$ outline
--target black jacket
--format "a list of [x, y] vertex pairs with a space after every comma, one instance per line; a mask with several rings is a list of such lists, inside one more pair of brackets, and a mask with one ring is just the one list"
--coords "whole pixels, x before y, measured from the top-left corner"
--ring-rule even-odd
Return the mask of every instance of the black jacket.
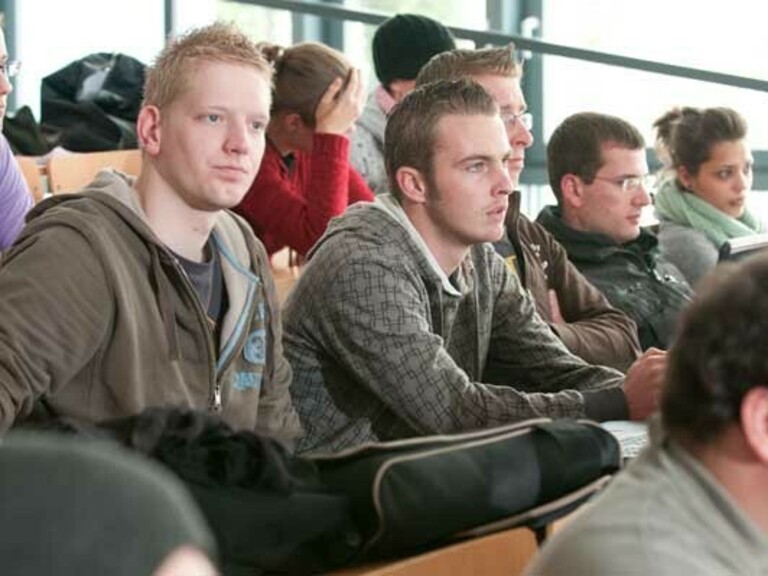
[[638, 239], [619, 245], [605, 235], [578, 231], [569, 227], [562, 221], [557, 207], [549, 206], [543, 209], [537, 219], [565, 248], [570, 259], [588, 279], [604, 293], [613, 305], [629, 314], [637, 325], [640, 344], [644, 350], [650, 347], [666, 349], [670, 346], [679, 314], [691, 299], [693, 292], [680, 271], [660, 254], [657, 237], [643, 229]]

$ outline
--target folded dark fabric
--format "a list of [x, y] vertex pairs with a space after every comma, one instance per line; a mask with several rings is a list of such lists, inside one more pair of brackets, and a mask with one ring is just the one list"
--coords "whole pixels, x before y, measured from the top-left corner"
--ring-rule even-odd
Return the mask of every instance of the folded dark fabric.
[[132, 417], [101, 423], [100, 429], [125, 445], [165, 465], [183, 480], [214, 532], [220, 552], [223, 572], [226, 576], [265, 574], [307, 574], [323, 572], [347, 563], [359, 550], [361, 543], [358, 531], [351, 518], [348, 497], [323, 485], [313, 462], [292, 456], [279, 442], [250, 431], [233, 431], [225, 422], [214, 415], [185, 409], [155, 408]]
[[288, 451], [278, 442], [249, 431], [233, 431], [223, 420], [210, 414], [182, 409], [152, 408], [132, 417], [103, 423], [100, 428], [125, 445], [163, 463], [186, 480], [204, 486], [233, 487], [270, 490], [280, 494], [287, 494], [295, 490], [321, 490], [322, 486], [314, 465], [309, 461], [291, 457]]

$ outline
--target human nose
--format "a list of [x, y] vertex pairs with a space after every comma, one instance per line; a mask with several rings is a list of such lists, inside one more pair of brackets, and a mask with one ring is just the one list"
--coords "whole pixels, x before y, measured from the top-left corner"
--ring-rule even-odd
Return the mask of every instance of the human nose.
[[750, 171], [749, 173], [739, 172], [735, 181], [736, 183], [736, 188], [738, 192], [749, 191], [752, 185], [752, 172]]
[[0, 96], [5, 96], [9, 94], [13, 90], [13, 86], [7, 74], [0, 74]]
[[642, 182], [636, 190], [635, 195], [635, 201], [636, 205], [644, 207], [652, 203], [649, 188], [649, 184]]
[[511, 125], [507, 125], [507, 135], [510, 146], [514, 148], [520, 147], [527, 148], [531, 146], [534, 139], [531, 130], [525, 126], [519, 120]]
[[502, 164], [497, 171], [496, 183], [494, 187], [494, 193], [499, 194], [508, 195], [512, 193], [515, 185], [512, 178], [509, 173], [506, 164]]
[[239, 122], [232, 122], [229, 127], [225, 144], [227, 152], [238, 154], [247, 154], [250, 149], [250, 142], [247, 125]]

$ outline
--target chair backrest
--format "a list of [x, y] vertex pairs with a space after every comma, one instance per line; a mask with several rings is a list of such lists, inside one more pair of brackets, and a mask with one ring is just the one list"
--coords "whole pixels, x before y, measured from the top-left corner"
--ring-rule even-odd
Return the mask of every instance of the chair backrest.
[[141, 154], [139, 150], [118, 150], [114, 151], [64, 154], [53, 156], [48, 160], [46, 170], [48, 178], [48, 186], [51, 194], [68, 193], [75, 192], [85, 187], [101, 169], [112, 168], [131, 175], [137, 176], [141, 168]]
[[29, 156], [15, 156], [21, 171], [27, 183], [30, 192], [33, 197], [35, 202], [39, 202], [43, 198], [44, 192], [44, 186], [42, 176], [42, 166], [39, 165], [35, 157]]
[[290, 291], [300, 276], [301, 268], [296, 262], [298, 257], [289, 248], [285, 248], [272, 255], [271, 260], [271, 267], [277, 293], [278, 299], [281, 305], [284, 303]]

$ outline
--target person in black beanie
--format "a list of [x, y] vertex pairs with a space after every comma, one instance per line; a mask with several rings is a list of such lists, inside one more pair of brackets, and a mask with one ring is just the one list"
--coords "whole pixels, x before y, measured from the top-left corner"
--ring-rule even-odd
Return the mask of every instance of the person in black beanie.
[[375, 33], [372, 46], [375, 71], [380, 84], [370, 94], [362, 114], [358, 119], [352, 138], [350, 155], [352, 165], [365, 179], [375, 194], [386, 192], [388, 187], [383, 158], [384, 132], [387, 116], [394, 105], [415, 87], [415, 79], [420, 69], [432, 56], [456, 48], [455, 41], [450, 31], [440, 23], [428, 17], [414, 14], [398, 14], [383, 22]]
[[71, 575], [138, 576], [215, 576], [217, 571], [208, 559], [216, 554], [214, 540], [200, 512], [180, 483], [160, 466], [103, 441], [72, 439], [47, 433], [27, 432], [11, 432], [0, 445], [0, 523], [4, 528], [0, 544], [0, 572], [5, 576], [67, 576]]

